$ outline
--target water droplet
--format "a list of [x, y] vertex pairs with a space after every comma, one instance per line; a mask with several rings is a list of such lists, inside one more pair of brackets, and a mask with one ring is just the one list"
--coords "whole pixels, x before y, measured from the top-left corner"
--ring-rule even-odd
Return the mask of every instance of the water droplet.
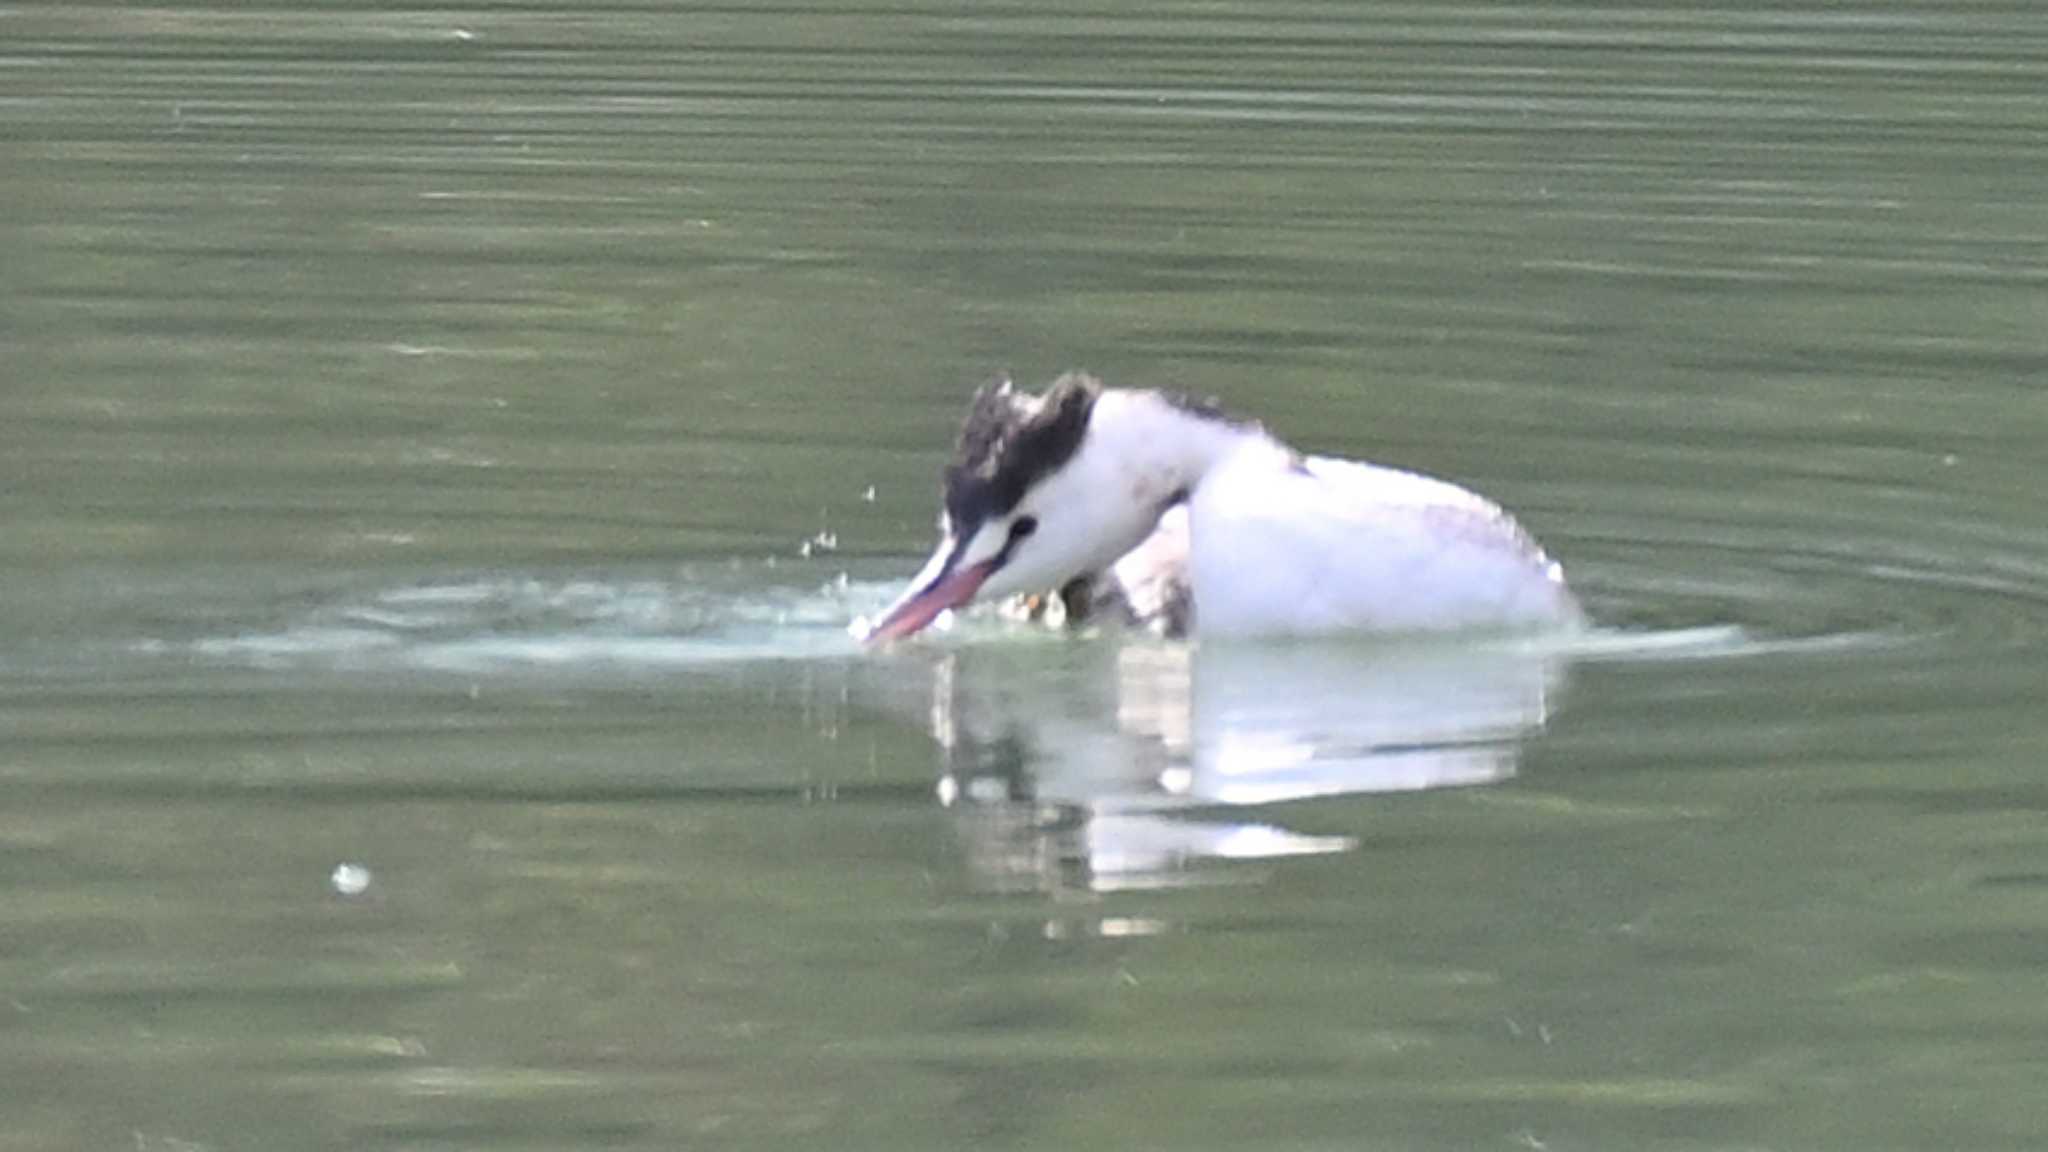
[[333, 888], [338, 894], [345, 896], [355, 896], [363, 894], [371, 884], [371, 872], [365, 867], [357, 863], [344, 862], [336, 866], [329, 879]]

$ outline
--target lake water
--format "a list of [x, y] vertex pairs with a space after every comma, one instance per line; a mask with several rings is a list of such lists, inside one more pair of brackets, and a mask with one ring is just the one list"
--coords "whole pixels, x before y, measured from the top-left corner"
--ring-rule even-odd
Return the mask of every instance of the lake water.
[[[0, 1149], [544, 1148], [2023, 1149], [2048, 1142], [2048, 392], [2048, 23], [2032, 5], [913, 4], [0, 7]], [[844, 626], [887, 600], [929, 546], [938, 466], [973, 384], [1004, 368], [1034, 384], [1077, 364], [1117, 382], [1213, 394], [1302, 447], [1448, 475], [1510, 505], [1565, 565], [1599, 627], [1576, 641], [1222, 647], [1052, 635], [983, 618], [880, 655], [859, 653]]]

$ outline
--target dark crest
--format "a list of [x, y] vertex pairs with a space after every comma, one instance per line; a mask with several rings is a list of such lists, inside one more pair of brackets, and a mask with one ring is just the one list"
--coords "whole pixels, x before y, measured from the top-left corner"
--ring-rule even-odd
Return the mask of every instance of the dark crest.
[[960, 536], [970, 535], [987, 518], [1009, 514], [1034, 484], [1066, 463], [1078, 450], [1101, 385], [1095, 378], [1077, 371], [1061, 375], [1040, 397], [1017, 393], [1006, 378], [999, 378], [978, 389], [944, 475], [943, 498], [951, 529]]

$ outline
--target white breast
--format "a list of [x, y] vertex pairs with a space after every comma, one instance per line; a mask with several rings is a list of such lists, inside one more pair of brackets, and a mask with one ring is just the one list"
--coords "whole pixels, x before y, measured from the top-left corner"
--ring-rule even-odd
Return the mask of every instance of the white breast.
[[1459, 629], [1552, 627], [1577, 623], [1581, 614], [1557, 567], [1500, 507], [1455, 485], [1399, 470], [1329, 458], [1301, 458], [1271, 444], [1249, 447], [1213, 468], [1191, 494], [1189, 530], [1195, 629], [1205, 635], [1323, 634], [1350, 631], [1414, 632]]

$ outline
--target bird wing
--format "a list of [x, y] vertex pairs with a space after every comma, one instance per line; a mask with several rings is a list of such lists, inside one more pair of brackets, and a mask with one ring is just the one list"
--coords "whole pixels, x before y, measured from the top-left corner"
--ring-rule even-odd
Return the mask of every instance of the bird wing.
[[1196, 625], [1204, 633], [1329, 633], [1348, 630], [1421, 631], [1563, 622], [1577, 612], [1555, 566], [1503, 509], [1463, 488], [1414, 473], [1343, 460], [1260, 453], [1225, 462], [1200, 484], [1190, 500], [1190, 530]]

